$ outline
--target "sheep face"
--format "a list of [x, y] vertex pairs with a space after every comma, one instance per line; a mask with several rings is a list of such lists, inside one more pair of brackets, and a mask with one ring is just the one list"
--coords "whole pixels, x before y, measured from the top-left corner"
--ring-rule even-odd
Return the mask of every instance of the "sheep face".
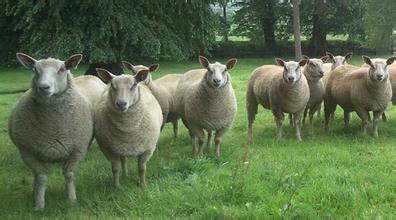
[[318, 80], [323, 77], [324, 73], [323, 68], [323, 61], [320, 59], [309, 59], [306, 65], [307, 74], [308, 72], [307, 77], [313, 80]]
[[38, 61], [31, 57], [22, 53], [17, 53], [17, 57], [21, 64], [27, 68], [32, 70], [33, 74], [32, 86], [38, 93], [40, 95], [44, 97], [50, 97], [54, 95], [60, 94], [66, 90], [68, 81], [67, 75], [71, 72], [69, 70], [76, 67], [82, 59], [82, 55], [74, 55], [65, 61], [60, 60], [51, 58], [38, 60]]
[[138, 87], [138, 83], [145, 80], [150, 70], [144, 69], [139, 71], [136, 75], [132, 76], [128, 75], [124, 75], [116, 76], [104, 69], [96, 69], [99, 76], [105, 81], [110, 81], [109, 94], [110, 101], [113, 105], [114, 109], [118, 110], [121, 112], [127, 112], [129, 108], [138, 102], [140, 98], [140, 95]]
[[[147, 67], [143, 65], [134, 65], [126, 61], [122, 61], [123, 66], [127, 69], [131, 71], [132, 74], [135, 75], [141, 70], [149, 70], [150, 73], [153, 72], [154, 72], [159, 68], [159, 64], [153, 64], [148, 67]], [[151, 74], [150, 74], [149, 74], [144, 83], [148, 85], [152, 80]]]
[[344, 56], [332, 56], [334, 55], [329, 52], [326, 52], [326, 56], [328, 56], [332, 62], [332, 65], [331, 70], [333, 70], [337, 67], [342, 65], [346, 65], [348, 60], [352, 57], [353, 53], [351, 52], [348, 53]]
[[369, 69], [368, 74], [370, 79], [375, 82], [381, 82], [385, 80], [389, 77], [388, 66], [389, 65], [391, 65], [396, 58], [396, 57], [391, 57], [386, 60], [387, 61], [382, 60], [378, 60], [374, 62], [367, 56], [363, 56], [363, 59], [365, 63], [369, 65]]
[[226, 65], [224, 65], [218, 62], [211, 64], [209, 63], [208, 59], [200, 55], [199, 60], [201, 64], [207, 71], [205, 75], [206, 82], [212, 87], [215, 88], [221, 88], [225, 86], [229, 81], [229, 74], [228, 70], [232, 69], [238, 60], [234, 59], [229, 59]]
[[301, 67], [305, 65], [306, 64], [308, 60], [306, 59], [302, 59], [302, 60], [298, 62], [292, 61], [286, 62], [279, 58], [276, 58], [276, 62], [281, 66], [284, 68], [283, 73], [283, 78], [286, 84], [293, 84], [297, 82], [301, 79], [302, 74], [301, 71]]

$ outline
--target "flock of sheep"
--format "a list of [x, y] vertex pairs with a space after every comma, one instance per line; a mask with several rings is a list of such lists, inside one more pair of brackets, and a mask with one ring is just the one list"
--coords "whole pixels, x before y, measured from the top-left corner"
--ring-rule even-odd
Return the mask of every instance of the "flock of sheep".
[[[220, 149], [222, 137], [230, 128], [236, 115], [237, 106], [235, 94], [231, 84], [229, 71], [235, 66], [237, 59], [231, 59], [225, 64], [209, 62], [207, 58], [200, 56], [199, 60], [204, 69], [192, 70], [184, 74], [170, 74], [153, 81], [150, 74], [158, 69], [157, 63], [150, 66], [133, 65], [123, 60], [123, 65], [132, 74], [117, 76], [104, 69], [96, 69], [99, 77], [91, 76], [73, 77], [70, 71], [80, 63], [83, 55], [73, 55], [65, 61], [52, 58], [37, 60], [23, 53], [17, 53], [17, 58], [22, 65], [33, 72], [31, 88], [20, 99], [13, 109], [9, 121], [9, 136], [18, 149], [23, 160], [33, 173], [33, 192], [35, 203], [35, 209], [43, 209], [45, 205], [45, 193], [48, 175], [48, 164], [53, 163], [60, 163], [63, 167], [66, 189], [70, 202], [76, 202], [76, 195], [74, 181], [74, 172], [80, 161], [84, 159], [88, 148], [94, 137], [105, 157], [111, 162], [113, 177], [113, 185], [119, 188], [121, 175], [127, 176], [127, 156], [138, 156], [138, 171], [141, 185], [146, 186], [145, 176], [146, 164], [156, 149], [157, 142], [164, 124], [170, 121], [173, 125], [174, 137], [178, 136], [178, 119], [182, 119], [190, 134], [194, 154], [202, 154], [205, 148], [211, 148], [213, 132], [216, 156], [220, 157]], [[391, 66], [396, 57], [386, 59], [373, 59], [363, 56], [365, 64], [362, 68], [346, 64], [352, 55], [337, 56], [327, 53], [325, 57], [318, 59], [311, 59], [306, 56], [298, 62], [276, 59], [277, 65], [264, 65], [254, 70], [249, 80], [246, 97], [248, 117], [248, 139], [252, 141], [252, 127], [259, 104], [272, 111], [276, 121], [278, 138], [282, 137], [282, 124], [285, 113], [289, 113], [290, 123], [294, 126], [297, 139], [301, 140], [301, 126], [309, 113], [310, 130], [313, 134], [313, 115], [320, 110], [322, 101], [324, 100], [325, 126], [328, 130], [337, 104], [344, 109], [345, 125], [349, 126], [350, 112], [356, 111], [362, 120], [365, 132], [370, 118], [369, 111], [373, 111], [374, 136], [378, 136], [378, 119], [383, 113], [392, 97], [392, 87], [390, 79], [396, 79], [396, 66]], [[332, 64], [323, 63], [328, 59], [332, 60]], [[205, 130], [208, 138], [205, 143]]]

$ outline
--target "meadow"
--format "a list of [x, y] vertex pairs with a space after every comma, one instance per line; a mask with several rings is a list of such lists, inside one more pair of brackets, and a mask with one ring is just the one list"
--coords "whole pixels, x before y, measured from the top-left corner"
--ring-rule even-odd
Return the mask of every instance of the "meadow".
[[[388, 122], [379, 124], [379, 138], [373, 138], [370, 131], [368, 135], [361, 134], [361, 120], [353, 113], [350, 129], [344, 129], [340, 109], [337, 110], [333, 129], [328, 133], [324, 132], [323, 125], [324, 118], [315, 117], [315, 135], [308, 135], [308, 125], [303, 128], [303, 141], [298, 143], [286, 119], [284, 138], [278, 141], [275, 136], [275, 124], [271, 112], [260, 107], [259, 113], [253, 126], [254, 136], [254, 144], [247, 144], [246, 127], [245, 94], [247, 81], [252, 70], [261, 65], [275, 63], [273, 58], [259, 59], [247, 58], [239, 59], [235, 69], [231, 70], [232, 82], [238, 101], [238, 112], [233, 127], [223, 138], [221, 159], [216, 159], [213, 147], [203, 156], [193, 158], [188, 133], [180, 122], [181, 133], [177, 139], [173, 139], [171, 125], [165, 126], [158, 143], [158, 150], [148, 164], [147, 175], [148, 187], [144, 190], [138, 186], [138, 178], [135, 158], [129, 158], [129, 176], [121, 180], [121, 189], [113, 189], [111, 182], [111, 166], [100, 151], [96, 143], [92, 144], [85, 160], [81, 162], [76, 174], [76, 182], [78, 202], [75, 206], [68, 203], [61, 169], [58, 165], [51, 166], [46, 196], [46, 209], [41, 212], [34, 212], [31, 185], [32, 176], [30, 171], [23, 163], [16, 148], [10, 141], [7, 131], [7, 122], [11, 108], [22, 94], [19, 91], [29, 88], [31, 76], [30, 71], [20, 68], [0, 69], [0, 219], [24, 219], [28, 218], [61, 219], [110, 219], [123, 217], [153, 219], [197, 218], [202, 219], [228, 219], [232, 218], [269, 219], [394, 219], [396, 215], [396, 114], [394, 106], [388, 105]], [[154, 79], [169, 73], [182, 73], [188, 70], [201, 67], [197, 60], [179, 63], [160, 62], [160, 70], [152, 75]], [[350, 63], [361, 66], [362, 62], [361, 56], [355, 55]], [[87, 66], [81, 66], [72, 73], [81, 75]]]

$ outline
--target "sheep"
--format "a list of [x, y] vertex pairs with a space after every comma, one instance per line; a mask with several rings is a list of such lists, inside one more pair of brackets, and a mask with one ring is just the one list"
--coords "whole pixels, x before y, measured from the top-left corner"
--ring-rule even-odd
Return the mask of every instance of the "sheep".
[[248, 82], [248, 86], [246, 96], [246, 106], [248, 114], [248, 139], [251, 144], [253, 137], [252, 126], [257, 112], [258, 104], [261, 104], [265, 108], [271, 110], [275, 118], [277, 129], [277, 136], [280, 140], [282, 136], [282, 123], [284, 119], [284, 112], [293, 114], [296, 140], [302, 141], [300, 133], [301, 127], [301, 118], [309, 100], [310, 94], [309, 86], [306, 77], [301, 72], [301, 67], [305, 65], [308, 61], [307, 59], [303, 59], [298, 62], [291, 61], [286, 62], [279, 58], [276, 58], [276, 61], [279, 66], [273, 65], [264, 65], [255, 69], [252, 74]]
[[[229, 59], [225, 65], [218, 62], [210, 63], [208, 59], [199, 55], [199, 62], [206, 69], [201, 69], [191, 70], [187, 72], [181, 77], [176, 90], [177, 109], [176, 113], [180, 116], [183, 122], [188, 129], [191, 138], [193, 154], [202, 154], [205, 147], [203, 144], [205, 136], [204, 129], [208, 134], [206, 147], [211, 148], [211, 143], [212, 131], [215, 131], [215, 151], [218, 159], [220, 156], [222, 137], [229, 129], [232, 125], [236, 114], [237, 108], [236, 97], [231, 83], [231, 79], [229, 72], [235, 65], [237, 61], [235, 58]], [[198, 139], [198, 146], [196, 140], [196, 139]]]
[[116, 189], [120, 186], [120, 171], [127, 177], [127, 162], [126, 157], [131, 156], [138, 156], [138, 170], [141, 184], [144, 188], [146, 185], [145, 175], [146, 165], [155, 150], [160, 133], [160, 128], [163, 120], [160, 107], [158, 102], [147, 87], [139, 82], [143, 81], [147, 78], [149, 71], [144, 69], [139, 71], [135, 76], [127, 75], [116, 76], [104, 69], [97, 69], [98, 75], [105, 81], [111, 81], [96, 108], [94, 116], [95, 130], [95, 137], [101, 150], [107, 159], [111, 161], [113, 176], [113, 184]]
[[157, 70], [159, 65], [157, 64], [153, 64], [148, 67], [141, 65], [133, 65], [126, 61], [122, 61], [125, 68], [130, 70], [135, 75], [139, 70], [144, 69], [148, 69], [150, 73], [144, 83], [151, 91], [154, 96], [155, 96], [161, 107], [164, 121], [161, 127], [161, 131], [166, 123], [171, 122], [173, 126], [174, 137], [177, 138], [178, 134], [178, 117], [176, 113], [176, 99], [175, 101], [176, 94], [176, 90], [177, 86], [182, 74], [169, 74], [162, 77], [158, 79], [153, 81], [151, 77], [151, 73]]
[[37, 60], [23, 53], [17, 53], [16, 56], [20, 63], [26, 68], [32, 70], [33, 74], [31, 89], [24, 93], [12, 110], [8, 127], [10, 138], [17, 148], [25, 164], [32, 170], [33, 176], [33, 194], [35, 202], [35, 210], [45, 209], [45, 194], [48, 176], [48, 164], [57, 163], [62, 163], [68, 197], [71, 203], [76, 202], [76, 196], [74, 180], [74, 173], [80, 161], [84, 158], [93, 136], [93, 119], [89, 104], [83, 96], [75, 89], [72, 76], [70, 70], [78, 65], [82, 58], [81, 54], [73, 55], [65, 61], [52, 58]]
[[349, 127], [350, 113], [355, 110], [362, 121], [363, 132], [366, 133], [369, 120], [369, 111], [373, 111], [373, 136], [378, 138], [378, 117], [383, 113], [392, 97], [392, 91], [391, 84], [389, 80], [389, 74], [387, 66], [392, 64], [396, 58], [396, 57], [391, 57], [384, 61], [373, 62], [369, 57], [363, 56], [364, 62], [370, 66], [361, 68], [349, 65], [337, 67], [332, 73], [326, 86], [325, 105], [325, 130], [329, 130], [330, 115], [335, 111], [337, 104], [343, 108], [344, 112], [344, 119], [345, 127]]
[[[396, 103], [396, 72], [395, 63], [393, 63], [388, 67], [389, 69], [389, 79], [391, 83], [392, 87], [392, 98], [391, 100], [393, 105], [395, 105]], [[386, 61], [386, 59], [382, 58], [373, 58], [370, 60], [374, 63], [380, 61]], [[383, 112], [382, 115], [382, 119], [385, 123], [387, 121], [387, 117], [385, 112]], [[369, 65], [365, 63], [361, 66], [364, 67], [369, 67]]]
[[310, 97], [304, 112], [303, 119], [303, 125], [309, 110], [309, 114], [310, 126], [309, 133], [312, 134], [314, 133], [313, 116], [317, 110], [319, 111], [323, 100], [325, 91], [323, 83], [321, 79], [324, 75], [323, 68], [323, 63], [328, 59], [327, 55], [319, 59], [311, 59], [307, 56], [303, 56], [303, 58], [308, 60], [306, 64], [303, 69], [303, 73], [307, 80], [309, 87], [310, 93]]
[[[351, 59], [353, 54], [352, 52], [349, 52], [344, 55], [346, 56], [335, 56], [331, 53], [330, 52], [326, 52], [326, 56], [329, 57], [332, 62], [331, 64], [329, 63], [327, 63], [323, 64], [324, 77], [323, 75], [322, 80], [322, 81], [325, 88], [330, 74], [330, 72], [336, 68], [337, 67], [342, 65], [346, 65], [348, 64], [347, 61]], [[318, 117], [320, 117], [320, 112], [321, 107], [319, 107], [318, 113]], [[330, 117], [334, 118], [334, 114]]]
[[93, 112], [97, 103], [98, 103], [106, 87], [106, 83], [105, 85], [102, 80], [95, 76], [89, 75], [83, 75], [85, 76], [81, 76], [74, 78], [74, 83], [75, 87], [80, 93], [84, 95], [87, 100], [90, 104], [92, 111]]

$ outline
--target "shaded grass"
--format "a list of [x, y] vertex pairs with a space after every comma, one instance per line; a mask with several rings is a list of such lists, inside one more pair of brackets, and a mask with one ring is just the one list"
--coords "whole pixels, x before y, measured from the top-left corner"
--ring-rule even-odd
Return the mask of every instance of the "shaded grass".
[[[101, 153], [96, 143], [92, 145], [86, 158], [81, 164], [76, 174], [77, 195], [79, 200], [78, 205], [72, 206], [67, 203], [61, 169], [57, 166], [51, 166], [46, 198], [46, 210], [40, 213], [33, 212], [31, 184], [31, 174], [21, 160], [15, 147], [8, 138], [7, 129], [7, 121], [11, 107], [22, 94], [0, 95], [0, 196], [1, 218], [46, 218], [50, 219], [69, 218], [155, 218], [287, 218], [307, 219], [326, 218], [347, 219], [378, 218], [391, 219], [395, 217], [396, 210], [396, 152], [395, 147], [396, 113], [391, 105], [388, 109], [389, 122], [380, 124], [380, 137], [376, 139], [360, 133], [360, 121], [357, 116], [353, 115], [350, 129], [344, 131], [340, 110], [338, 109], [332, 132], [328, 133], [323, 132], [322, 119], [315, 118], [316, 134], [312, 136], [307, 135], [307, 127], [303, 132], [303, 142], [299, 143], [294, 138], [292, 130], [285, 121], [285, 137], [281, 140], [275, 140], [275, 124], [270, 112], [261, 108], [254, 124], [254, 143], [247, 146], [245, 99], [246, 82], [252, 70], [260, 65], [273, 63], [273, 59], [240, 59], [236, 67], [232, 72], [232, 80], [238, 102], [238, 112], [233, 128], [224, 136], [222, 156], [219, 162], [214, 156], [214, 148], [207, 153], [205, 157], [193, 158], [189, 139], [185, 128], [181, 125], [181, 136], [177, 139], [173, 139], [171, 126], [167, 125], [162, 133], [158, 144], [159, 150], [148, 164], [147, 178], [149, 187], [143, 191], [137, 184], [136, 159], [129, 159], [130, 175], [121, 181], [122, 189], [114, 190], [111, 186], [111, 171], [110, 164]], [[20, 69], [2, 69], [0, 73], [0, 90], [24, 89], [29, 87], [30, 72]], [[199, 68], [198, 62], [189, 62], [179, 63], [161, 62], [160, 71], [152, 76], [156, 78], [168, 73], [184, 72], [193, 68]], [[362, 60], [357, 56], [352, 60], [353, 64], [360, 65]], [[84, 68], [80, 68], [76, 74], [81, 74]]]

